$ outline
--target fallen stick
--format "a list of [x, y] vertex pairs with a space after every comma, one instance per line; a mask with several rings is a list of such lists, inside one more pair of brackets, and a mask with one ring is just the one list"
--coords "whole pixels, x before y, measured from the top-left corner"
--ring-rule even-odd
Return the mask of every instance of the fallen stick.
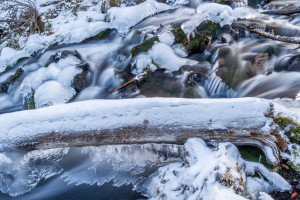
[[207, 140], [213, 140], [225, 142], [231, 142], [237, 145], [252, 145], [260, 147], [264, 152], [271, 163], [276, 164], [280, 161], [280, 138], [275, 134], [272, 115], [272, 103], [267, 100], [253, 98], [237, 99], [187, 99], [165, 98], [141, 98], [139, 99], [111, 100], [93, 100], [54, 106], [33, 110], [4, 114], [0, 115], [0, 151], [10, 151], [16, 149], [32, 150], [81, 146], [93, 146], [119, 144], [135, 144], [156, 143], [183, 144], [188, 138], [197, 137]]
[[123, 84], [112, 91], [109, 93], [111, 94], [129, 85], [130, 84], [131, 84], [138, 81], [137, 79], [133, 79]]

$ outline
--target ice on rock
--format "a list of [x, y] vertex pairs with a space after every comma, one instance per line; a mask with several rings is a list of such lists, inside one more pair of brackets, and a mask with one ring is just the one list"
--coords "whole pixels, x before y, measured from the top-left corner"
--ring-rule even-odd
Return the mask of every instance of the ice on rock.
[[24, 57], [28, 57], [31, 55], [25, 51], [21, 50], [22, 51], [18, 51], [9, 47], [6, 47], [2, 49], [2, 52], [0, 48], [0, 73], [5, 71], [7, 65], [13, 65], [19, 59]]
[[[290, 188], [289, 184], [275, 172], [271, 172], [259, 163], [253, 163], [245, 161], [241, 158], [237, 148], [232, 143], [220, 143], [217, 148], [211, 148], [207, 147], [204, 141], [197, 138], [187, 140], [184, 146], [185, 150], [186, 162], [182, 163], [174, 163], [161, 168], [147, 180], [143, 186], [144, 190], [148, 195], [150, 199], [206, 199], [245, 199], [246, 192], [245, 187], [248, 183], [246, 177], [249, 172], [248, 164], [254, 169], [262, 173], [263, 176], [273, 182], [273, 187], [285, 190], [291, 189]], [[253, 181], [249, 181], [253, 186]], [[256, 188], [252, 186], [248, 188]]]
[[168, 45], [164, 43], [159, 42], [154, 44], [152, 48], [145, 54], [141, 54], [137, 57], [132, 65], [136, 64], [136, 68], [134, 69], [134, 73], [142, 73], [145, 68], [156, 69], [157, 67], [153, 63], [158, 64], [160, 68], [163, 68], [168, 70], [169, 71], [174, 71], [178, 70], [180, 66], [193, 62], [191, 60], [183, 58], [180, 57], [175, 54], [173, 49]]
[[80, 63], [80, 60], [73, 56], [69, 56], [55, 63], [51, 63], [48, 67], [44, 67], [37, 70], [28, 75], [23, 81], [21, 85], [21, 92], [24, 99], [29, 95], [33, 93], [37, 109], [38, 108], [48, 105], [60, 104], [68, 102], [76, 93], [73, 87], [71, 87], [72, 81], [75, 75], [81, 73], [82, 69], [75, 66]]
[[220, 24], [220, 26], [229, 25], [233, 23], [236, 20], [240, 18], [245, 19], [257, 17], [259, 14], [258, 12], [250, 8], [237, 8], [233, 9], [229, 6], [215, 3], [202, 3], [204, 4], [200, 4], [197, 8], [196, 13], [191, 19], [181, 25], [184, 32], [188, 35], [200, 24], [204, 21], [205, 21], [209, 20]]
[[159, 3], [154, 0], [148, 0], [135, 6], [125, 7], [113, 7], [108, 10], [108, 15], [110, 20], [110, 24], [111, 28], [116, 28], [120, 33], [124, 34], [128, 33], [130, 27], [131, 27], [138, 23], [147, 17], [148, 17], [160, 12], [172, 9], [172, 7], [168, 5], [163, 3]]
[[47, 81], [39, 87], [36, 91], [34, 95], [35, 103], [36, 108], [39, 108], [47, 106], [51, 106], [57, 104], [63, 104], [69, 101], [76, 93], [75, 89], [71, 87], [64, 88], [59, 82], [55, 81]]
[[170, 32], [163, 32], [163, 33], [159, 35], [159, 38], [160, 42], [164, 43], [170, 46], [174, 43], [175, 38], [173, 34]]
[[174, 51], [174, 53], [178, 56], [183, 58], [188, 56], [188, 54], [184, 46], [180, 44], [175, 44], [177, 45], [173, 45], [172, 47]]

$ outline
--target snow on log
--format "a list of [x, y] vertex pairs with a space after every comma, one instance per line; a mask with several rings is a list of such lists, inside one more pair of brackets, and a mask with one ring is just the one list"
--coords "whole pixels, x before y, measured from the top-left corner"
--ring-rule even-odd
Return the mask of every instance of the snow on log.
[[262, 149], [271, 163], [276, 164], [279, 160], [279, 140], [273, 124], [273, 105], [271, 101], [254, 98], [232, 99], [189, 99], [167, 98], [137, 98], [139, 99], [107, 100], [93, 100], [59, 105], [38, 109], [5, 114], [0, 115], [0, 151], [8, 151], [17, 148], [32, 150], [77, 146], [93, 146], [115, 144], [133, 144], [156, 143], [182, 144], [189, 138], [198, 137], [204, 140], [213, 140], [225, 142], [231, 142], [238, 145], [255, 145]]

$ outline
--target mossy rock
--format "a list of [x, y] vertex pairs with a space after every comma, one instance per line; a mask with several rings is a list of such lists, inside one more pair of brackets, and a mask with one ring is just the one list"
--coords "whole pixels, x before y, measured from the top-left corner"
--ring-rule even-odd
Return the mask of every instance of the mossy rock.
[[274, 117], [274, 122], [279, 125], [281, 129], [285, 131], [286, 135], [290, 138], [291, 142], [295, 143], [300, 145], [300, 125], [292, 119], [287, 117], [283, 117], [278, 115]]
[[220, 25], [221, 24], [210, 21], [205, 21], [200, 24], [192, 34], [191, 34], [188, 39], [182, 28], [176, 28], [171, 31], [173, 34], [175, 38], [175, 43], [179, 43], [183, 45], [189, 54], [194, 53], [202, 53], [206, 48], [211, 41], [211, 39], [217, 38], [216, 37], [216, 30], [220, 29]]
[[146, 52], [150, 49], [151, 49], [154, 44], [159, 41], [159, 38], [158, 37], [155, 37], [151, 38], [147, 40], [143, 41], [143, 43], [139, 45], [132, 48], [131, 51], [132, 58], [133, 58], [138, 55], [138, 54], [142, 52]]
[[24, 109], [28, 110], [33, 109], [35, 109], [35, 103], [34, 96], [35, 92], [32, 88], [32, 93], [29, 93], [24, 99]]
[[111, 31], [111, 29], [106, 29], [102, 31], [97, 34], [96, 35], [84, 40], [84, 42], [91, 40], [101, 40], [109, 36], [109, 35]]
[[9, 83], [13, 83], [14, 82], [23, 74], [24, 70], [22, 68], [18, 68], [15, 74], [9, 78]]
[[13, 66], [7, 66], [5, 70], [5, 72], [10, 70], [16, 67], [19, 63], [28, 58], [29, 57], [22, 57], [20, 58], [19, 58]]

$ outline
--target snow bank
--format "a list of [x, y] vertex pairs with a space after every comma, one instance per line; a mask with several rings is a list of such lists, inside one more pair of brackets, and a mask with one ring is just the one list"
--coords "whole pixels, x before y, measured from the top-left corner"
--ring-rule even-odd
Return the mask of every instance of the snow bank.
[[[152, 199], [190, 199], [204, 199], [208, 200], [223, 199], [225, 200], [230, 199], [246, 199], [248, 193], [250, 194], [256, 191], [246, 191], [245, 185], [247, 185], [246, 178], [248, 174], [248, 166], [258, 166], [257, 171], [261, 173], [267, 179], [272, 181], [276, 188], [283, 190], [288, 190], [292, 188], [286, 181], [275, 172], [271, 172], [260, 164], [247, 162], [242, 159], [236, 147], [230, 143], [220, 143], [214, 148], [210, 148], [206, 146], [205, 142], [198, 138], [190, 139], [184, 144], [186, 159], [186, 163], [173, 163], [161, 168], [153, 175], [149, 179], [144, 186], [151, 200]], [[262, 194], [259, 196], [267, 196]]]

